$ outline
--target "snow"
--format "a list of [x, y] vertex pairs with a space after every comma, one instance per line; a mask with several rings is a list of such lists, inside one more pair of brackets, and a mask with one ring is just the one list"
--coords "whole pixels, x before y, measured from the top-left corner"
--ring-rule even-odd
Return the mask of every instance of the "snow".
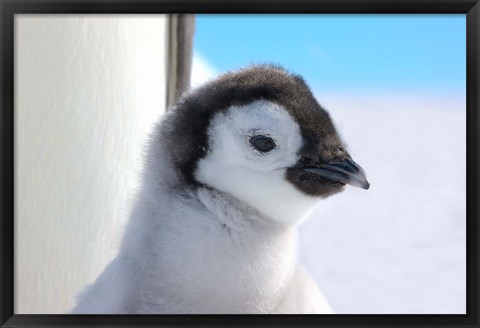
[[191, 85], [192, 87], [196, 87], [202, 84], [208, 80], [215, 78], [219, 74], [215, 68], [201, 55], [197, 53], [195, 53], [192, 60]]
[[[353, 158], [366, 170], [371, 186], [369, 191], [349, 187], [342, 193], [321, 202], [311, 217], [300, 229], [300, 257], [312, 274], [335, 311], [341, 314], [461, 314], [466, 312], [466, 107], [464, 97], [449, 95], [414, 95], [405, 93], [327, 94], [315, 92], [320, 102], [330, 113]], [[192, 79], [195, 86], [219, 74], [199, 53], [194, 55]]]
[[349, 101], [333, 96], [319, 97], [330, 112], [353, 157], [367, 172], [371, 187], [368, 191], [352, 188], [319, 204], [309, 221], [301, 228], [300, 255], [316, 279], [333, 308], [339, 313], [382, 313], [386, 314], [399, 313], [465, 313], [466, 283], [465, 279], [466, 269], [466, 119], [465, 102], [442, 99], [428, 100], [421, 97], [404, 98], [397, 95], [368, 97], [352, 95]]

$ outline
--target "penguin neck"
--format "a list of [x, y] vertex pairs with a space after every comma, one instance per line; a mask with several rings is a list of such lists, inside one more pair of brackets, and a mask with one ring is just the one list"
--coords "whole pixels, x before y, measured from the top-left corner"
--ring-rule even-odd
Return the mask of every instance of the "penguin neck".
[[196, 196], [214, 221], [218, 222], [222, 226], [228, 229], [236, 231], [244, 231], [255, 230], [258, 232], [265, 229], [272, 233], [276, 231], [280, 233], [284, 232], [287, 228], [270, 219], [252, 207], [234, 197], [229, 194], [203, 185], [195, 190]]
[[279, 251], [279, 256], [283, 256], [282, 252], [292, 252], [296, 254], [297, 240], [297, 230], [295, 226], [290, 226], [279, 223], [264, 215], [254, 208], [229, 194], [209, 187], [199, 187], [190, 193], [191, 199], [198, 202], [202, 207], [196, 214], [194, 212], [190, 218], [189, 216], [190, 224], [208, 225], [215, 233], [205, 237], [210, 241], [216, 237], [223, 241], [238, 242], [238, 251], [245, 252], [244, 245], [250, 245], [254, 251], [256, 246], [260, 247], [266, 243], [270, 243], [277, 246], [277, 249], [272, 249], [272, 255], [275, 255], [275, 251]]

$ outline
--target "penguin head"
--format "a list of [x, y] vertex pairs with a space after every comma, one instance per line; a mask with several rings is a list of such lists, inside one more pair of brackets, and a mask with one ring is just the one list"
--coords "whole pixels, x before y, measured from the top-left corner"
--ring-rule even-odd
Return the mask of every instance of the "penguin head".
[[194, 188], [206, 186], [232, 195], [271, 219], [284, 224], [295, 224], [302, 220], [320, 200], [343, 190], [347, 184], [367, 189], [369, 185], [362, 168], [355, 163], [344, 147], [329, 115], [319, 104], [302, 78], [277, 66], [262, 65], [248, 67], [242, 70], [228, 73], [183, 96], [172, 112], [169, 133], [163, 137], [168, 138], [175, 168], [187, 186]]

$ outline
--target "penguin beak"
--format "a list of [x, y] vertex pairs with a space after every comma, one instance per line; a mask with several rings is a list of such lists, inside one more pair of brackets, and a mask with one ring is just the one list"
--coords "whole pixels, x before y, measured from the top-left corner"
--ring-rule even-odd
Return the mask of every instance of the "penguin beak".
[[324, 164], [320, 165], [303, 167], [304, 172], [305, 171], [333, 181], [351, 185], [357, 187], [365, 189], [369, 189], [370, 185], [366, 178], [365, 171], [356, 163], [352, 159], [347, 157], [344, 161], [336, 162], [331, 162]]

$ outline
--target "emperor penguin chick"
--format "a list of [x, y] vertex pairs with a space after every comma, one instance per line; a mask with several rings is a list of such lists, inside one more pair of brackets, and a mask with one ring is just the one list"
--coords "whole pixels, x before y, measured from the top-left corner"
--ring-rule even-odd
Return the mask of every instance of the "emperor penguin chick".
[[364, 172], [343, 147], [330, 116], [317, 102], [303, 79], [276, 66], [258, 65], [225, 74], [184, 95], [155, 127], [149, 141], [140, 189], [118, 255], [92, 284], [83, 290], [72, 313], [207, 314], [213, 313], [234, 314], [288, 314], [331, 313], [331, 309], [311, 277], [297, 262], [297, 227], [319, 201], [343, 190], [347, 184], [367, 189], [369, 185]]

